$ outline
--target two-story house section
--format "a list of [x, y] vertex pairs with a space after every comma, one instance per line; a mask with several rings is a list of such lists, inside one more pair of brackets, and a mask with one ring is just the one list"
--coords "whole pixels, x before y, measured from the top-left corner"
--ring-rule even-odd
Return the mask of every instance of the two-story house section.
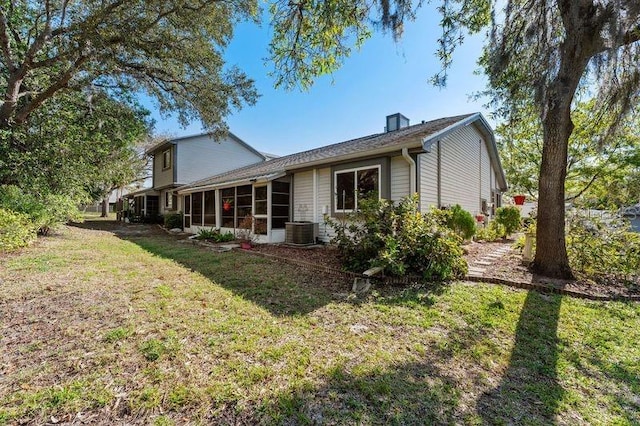
[[152, 186], [127, 195], [132, 201], [133, 214], [140, 217], [163, 215], [170, 212], [180, 211], [181, 207], [177, 197], [174, 193], [174, 189], [185, 184], [238, 168], [268, 160], [274, 156], [259, 152], [229, 131], [227, 136], [220, 140], [216, 140], [206, 133], [164, 140], [149, 148], [146, 152], [152, 159]]

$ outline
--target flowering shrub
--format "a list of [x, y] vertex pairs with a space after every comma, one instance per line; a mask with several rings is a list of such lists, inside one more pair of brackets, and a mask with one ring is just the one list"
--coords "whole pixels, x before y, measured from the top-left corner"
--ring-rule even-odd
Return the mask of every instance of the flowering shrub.
[[337, 244], [345, 269], [360, 272], [374, 266], [381, 266], [388, 275], [418, 275], [424, 280], [449, 280], [464, 276], [468, 270], [461, 246], [462, 238], [445, 225], [447, 215], [434, 211], [424, 214], [419, 211], [417, 196], [404, 198], [396, 205], [387, 200], [364, 200], [359, 203], [360, 211], [340, 220], [328, 219], [328, 223], [334, 228], [336, 235], [332, 242]]

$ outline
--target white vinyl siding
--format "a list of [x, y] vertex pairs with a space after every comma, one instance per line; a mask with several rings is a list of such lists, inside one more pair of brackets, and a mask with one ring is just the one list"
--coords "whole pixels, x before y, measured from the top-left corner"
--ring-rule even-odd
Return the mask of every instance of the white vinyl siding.
[[319, 224], [319, 238], [325, 242], [329, 242], [335, 234], [332, 228], [324, 223], [324, 218], [323, 213], [330, 214], [331, 208], [331, 168], [323, 168], [317, 170], [317, 207], [318, 209], [317, 216]]
[[482, 136], [473, 126], [467, 126], [445, 137], [441, 142], [441, 202], [443, 206], [448, 206], [459, 204], [473, 215], [478, 214], [480, 210], [480, 170], [479, 147]]
[[226, 138], [218, 142], [205, 135], [178, 141], [177, 157], [173, 167], [177, 166], [177, 183], [185, 184], [212, 176], [234, 169], [262, 161], [262, 158], [231, 137]]
[[[473, 215], [478, 214], [481, 210], [481, 199], [485, 199], [488, 204], [492, 202], [491, 193], [492, 185], [496, 187], [495, 178], [495, 173], [492, 167], [486, 141], [480, 132], [473, 126], [466, 126], [443, 138], [440, 142], [440, 168], [441, 178], [440, 182], [441, 196], [440, 202], [442, 206], [450, 206], [459, 204]], [[438, 205], [438, 178], [437, 174], [438, 162], [438, 143], [433, 143], [430, 148], [430, 152], [419, 155], [419, 186], [421, 205], [421, 210], [426, 211], [429, 207]]]
[[405, 158], [401, 156], [391, 158], [390, 169], [391, 183], [390, 181], [391, 200], [395, 202], [410, 194], [410, 168]]
[[293, 211], [293, 221], [313, 221], [313, 171], [308, 171], [294, 174], [293, 181], [293, 192], [294, 196]]
[[433, 144], [430, 152], [418, 155], [419, 171], [419, 179], [420, 207], [421, 211], [426, 212], [432, 206], [437, 206], [437, 151], [436, 144]]
[[481, 168], [480, 172], [481, 178], [481, 198], [486, 200], [489, 205], [492, 201], [491, 197], [492, 181], [491, 175], [493, 174], [490, 158], [486, 143], [485, 144], [483, 139], [483, 143], [480, 144], [481, 148], [481, 165], [480, 163]]

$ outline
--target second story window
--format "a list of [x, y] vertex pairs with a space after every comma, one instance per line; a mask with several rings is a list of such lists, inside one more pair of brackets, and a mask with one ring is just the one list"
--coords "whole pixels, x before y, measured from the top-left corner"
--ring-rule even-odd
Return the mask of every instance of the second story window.
[[163, 152], [163, 169], [167, 169], [171, 167], [171, 149], [168, 149]]

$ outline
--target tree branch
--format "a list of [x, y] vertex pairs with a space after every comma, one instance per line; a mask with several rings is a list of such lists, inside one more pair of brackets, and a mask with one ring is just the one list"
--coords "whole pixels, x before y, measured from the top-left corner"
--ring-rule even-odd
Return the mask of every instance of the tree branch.
[[23, 107], [16, 113], [15, 121], [18, 125], [24, 123], [28, 117], [34, 110], [40, 106], [50, 97], [58, 91], [66, 86], [73, 76], [76, 71], [81, 67], [83, 63], [87, 61], [87, 57], [82, 56], [76, 60], [73, 65], [68, 68], [60, 77], [56, 82], [52, 84], [43, 91], [42, 91], [29, 103]]
[[10, 46], [9, 37], [7, 33], [8, 29], [7, 19], [2, 8], [0, 8], [0, 43], [3, 56], [9, 72], [12, 72], [16, 67], [13, 61], [12, 56], [12, 51]]

